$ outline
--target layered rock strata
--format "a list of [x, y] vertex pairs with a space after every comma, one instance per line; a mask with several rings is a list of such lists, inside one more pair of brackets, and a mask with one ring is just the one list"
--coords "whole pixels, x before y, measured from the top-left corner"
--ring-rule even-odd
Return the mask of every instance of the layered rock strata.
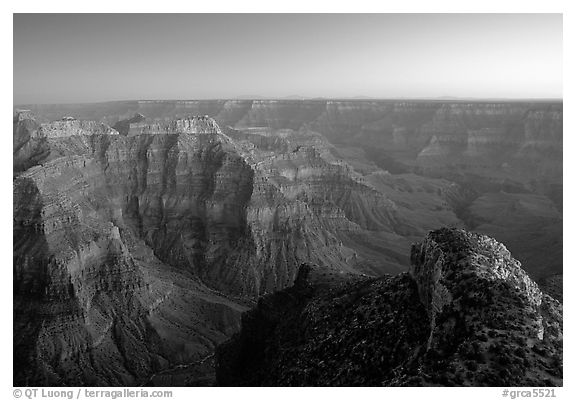
[[[310, 102], [193, 101], [124, 103], [87, 109], [99, 122], [66, 118], [53, 122], [37, 123], [26, 110], [14, 116], [14, 192], [15, 382], [30, 384], [72, 384], [117, 385], [161, 382], [174, 384], [211, 383], [211, 352], [239, 327], [240, 313], [258, 296], [291, 286], [303, 261], [330, 266], [330, 274], [363, 280], [361, 273], [376, 275], [405, 271], [409, 263], [408, 244], [437, 226], [472, 226], [501, 238], [523, 257], [531, 274], [538, 278], [561, 272], [561, 215], [558, 211], [558, 155], [562, 139], [562, 110], [555, 105], [454, 105], [406, 102]], [[460, 184], [429, 176], [442, 174], [447, 164]], [[216, 114], [216, 118], [183, 116], [188, 112]], [[536, 256], [542, 246], [549, 250], [551, 260]], [[408, 277], [399, 283], [393, 279], [382, 287], [409, 284]], [[395, 161], [366, 154], [394, 154]], [[542, 227], [538, 240], [533, 239], [534, 226]], [[217, 121], [237, 127], [221, 129]], [[533, 178], [526, 178], [526, 171], [537, 171]], [[382, 165], [390, 166], [393, 173], [381, 170]], [[516, 193], [490, 192], [502, 188]], [[192, 371], [188, 378], [181, 371]]]

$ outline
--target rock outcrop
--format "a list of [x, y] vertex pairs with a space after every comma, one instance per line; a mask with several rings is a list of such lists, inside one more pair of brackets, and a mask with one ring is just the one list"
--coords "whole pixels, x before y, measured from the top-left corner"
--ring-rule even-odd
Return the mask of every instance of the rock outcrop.
[[32, 166], [37, 164], [46, 159], [49, 153], [49, 149], [47, 145], [45, 136], [42, 134], [40, 125], [33, 117], [30, 111], [26, 110], [17, 110], [14, 115], [13, 120], [13, 169], [14, 173], [20, 172], [27, 169]]
[[491, 238], [457, 229], [442, 229], [430, 233], [422, 243], [413, 246], [411, 273], [375, 278], [335, 274], [328, 268], [303, 265], [293, 287], [261, 299], [255, 308], [243, 315], [241, 332], [219, 347], [217, 353], [217, 382], [222, 385], [319, 386], [381, 385], [388, 386], [562, 386], [562, 307], [559, 302], [542, 293], [504, 246]]

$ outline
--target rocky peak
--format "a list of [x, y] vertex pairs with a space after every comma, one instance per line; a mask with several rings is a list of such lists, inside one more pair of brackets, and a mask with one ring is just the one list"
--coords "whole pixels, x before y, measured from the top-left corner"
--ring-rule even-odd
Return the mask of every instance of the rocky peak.
[[[474, 326], [485, 317], [485, 308], [476, 308], [477, 303], [487, 306], [493, 305], [501, 291], [519, 296], [524, 307], [536, 310], [542, 303], [543, 294], [522, 268], [520, 262], [513, 258], [505, 246], [490, 237], [453, 228], [445, 228], [431, 232], [423, 242], [412, 246], [410, 274], [417, 283], [420, 300], [426, 309], [431, 322], [431, 330], [427, 348], [435, 346], [435, 341], [443, 341], [447, 334], [446, 329], [451, 330], [449, 324], [437, 329], [436, 322], [455, 311], [460, 313], [466, 309], [465, 323]], [[541, 322], [534, 325], [529, 335], [542, 340], [543, 328]]]
[[430, 232], [422, 243], [413, 246], [410, 273], [375, 278], [337, 273], [315, 266], [302, 266], [292, 287], [261, 299], [256, 307], [243, 316], [241, 332], [219, 348], [217, 354], [217, 380], [221, 385], [318, 386], [553, 386], [562, 385], [562, 307], [557, 301], [542, 293], [504, 246], [492, 238], [458, 229], [446, 228]]

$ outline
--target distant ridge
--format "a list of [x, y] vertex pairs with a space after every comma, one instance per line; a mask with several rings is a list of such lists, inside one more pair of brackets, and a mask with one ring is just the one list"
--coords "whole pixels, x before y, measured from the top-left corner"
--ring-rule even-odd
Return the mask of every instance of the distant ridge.
[[107, 100], [91, 102], [59, 103], [19, 103], [13, 105], [13, 110], [26, 109], [35, 106], [47, 107], [105, 105], [108, 104], [128, 104], [136, 102], [169, 103], [192, 102], [203, 102], [246, 101], [256, 100], [263, 101], [371, 101], [391, 102], [396, 101], [421, 102], [425, 101], [434, 102], [462, 102], [487, 103], [491, 102], [498, 103], [562, 103], [564, 98], [490, 98], [468, 97], [458, 97], [446, 96], [425, 98], [427, 97], [370, 97], [366, 96], [344, 97], [306, 97], [295, 95], [284, 97], [268, 97], [255, 95], [245, 96], [205, 99], [200, 98], [178, 99], [139, 99]]

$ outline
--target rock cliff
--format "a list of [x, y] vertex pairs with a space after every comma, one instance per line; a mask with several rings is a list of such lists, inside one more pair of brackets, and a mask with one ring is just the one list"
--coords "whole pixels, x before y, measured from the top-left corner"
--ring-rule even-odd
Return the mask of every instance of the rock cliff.
[[220, 347], [217, 352], [217, 382], [222, 385], [319, 386], [381, 385], [388, 386], [562, 386], [562, 305], [541, 292], [503, 245], [488, 237], [456, 229], [441, 229], [430, 233], [422, 243], [413, 246], [410, 273], [376, 278], [335, 274], [328, 268], [306, 265], [301, 267], [294, 286], [261, 299], [256, 307], [242, 316], [242, 331]]
[[17, 110], [14, 115], [13, 120], [13, 171], [16, 173], [27, 169], [43, 160], [47, 157], [49, 150], [47, 145], [45, 136], [41, 132], [40, 124], [33, 118], [31, 113], [27, 110]]
[[200, 279], [206, 274], [208, 252], [235, 245], [246, 228], [245, 206], [250, 197], [252, 172], [239, 157], [224, 151], [217, 125], [207, 118], [173, 120], [162, 133], [127, 137], [94, 123], [67, 120], [39, 128], [49, 153], [41, 163], [18, 174], [14, 181], [14, 245], [15, 385], [133, 385], [143, 383], [153, 375], [176, 364], [192, 365], [209, 356], [218, 342], [223, 340], [237, 328], [243, 305], [207, 287]]

